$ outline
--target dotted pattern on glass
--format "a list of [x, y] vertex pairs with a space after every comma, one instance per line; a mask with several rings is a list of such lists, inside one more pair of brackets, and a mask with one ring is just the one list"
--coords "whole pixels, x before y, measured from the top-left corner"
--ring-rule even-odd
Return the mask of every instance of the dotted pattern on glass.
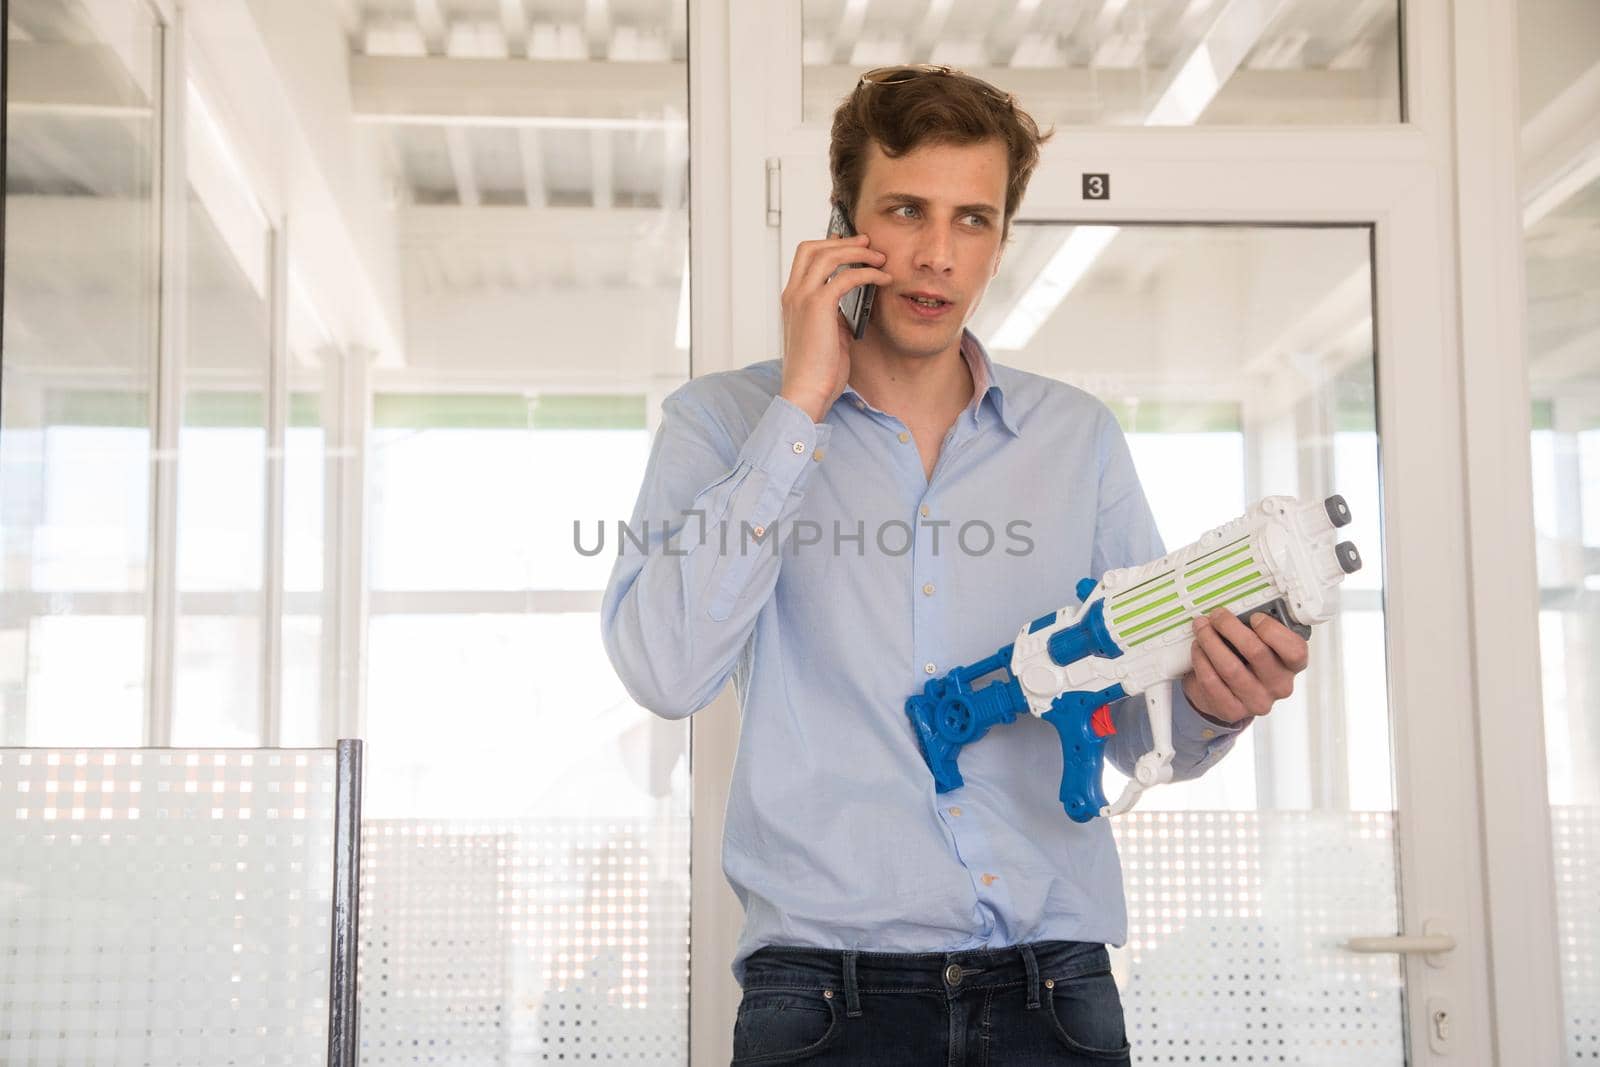
[[363, 825], [361, 951], [361, 1060], [366, 1067], [406, 1064], [460, 1064], [546, 1062], [599, 1059], [654, 1064], [687, 1063], [688, 953], [688, 825], [681, 817], [656, 821], [559, 819], [498, 821], [366, 820]]
[[1208, 1062], [1378, 1066], [1405, 1064], [1401, 1003], [1403, 981], [1397, 956], [1358, 956], [1339, 947], [1352, 934], [1393, 934], [1398, 928], [1393, 813], [1383, 812], [1279, 811], [1257, 812], [1134, 812], [1111, 821], [1122, 859], [1130, 915], [1129, 944], [1113, 953], [1136, 1062], [1151, 1065]]
[[301, 1066], [326, 1059], [336, 758], [332, 751], [0, 749], [0, 841], [6, 857], [0, 889], [0, 1064], [158, 1064], [164, 1067], [213, 1067], [217, 1064]]
[[1567, 1050], [1569, 1061], [1576, 1063], [1600, 1062], [1600, 955], [1595, 947], [1600, 945], [1600, 859], [1600, 808], [1589, 806], [1552, 806], [1553, 837]]

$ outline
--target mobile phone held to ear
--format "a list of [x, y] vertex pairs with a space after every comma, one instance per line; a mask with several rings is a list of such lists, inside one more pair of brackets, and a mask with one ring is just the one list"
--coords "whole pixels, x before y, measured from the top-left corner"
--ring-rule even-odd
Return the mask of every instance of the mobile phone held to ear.
[[[855, 339], [860, 340], [863, 336], [873, 306], [877, 285], [864, 284], [851, 289], [840, 301], [839, 306]], [[856, 236], [856, 232], [842, 206], [835, 201], [832, 205], [827, 234], [828, 238], [849, 237]], [[854, 263], [838, 269], [842, 270], [868, 265], [863, 263]]]

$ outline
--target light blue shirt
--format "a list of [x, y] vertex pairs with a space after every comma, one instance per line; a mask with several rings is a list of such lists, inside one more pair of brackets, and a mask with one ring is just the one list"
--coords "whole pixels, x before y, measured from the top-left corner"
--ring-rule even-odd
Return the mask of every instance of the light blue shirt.
[[[604, 642], [621, 680], [636, 703], [670, 719], [686, 716], [709, 703], [732, 677], [743, 717], [724, 830], [723, 868], [746, 911], [733, 971], [742, 982], [745, 957], [768, 944], [891, 952], [943, 952], [1055, 939], [1123, 944], [1127, 925], [1120, 864], [1107, 819], [1074, 824], [1057, 800], [1063, 758], [1055, 729], [1030, 715], [995, 727], [959, 755], [964, 786], [938, 795], [902, 707], [930, 678], [997, 652], [1032, 618], [1071, 605], [1077, 580], [1165, 554], [1119, 425], [1102, 402], [1067, 384], [997, 364], [968, 333], [962, 348], [977, 389], [945, 439], [930, 479], [908, 427], [847, 388], [820, 425], [779, 395], [780, 360], [698, 378], [666, 397], [640, 494], [601, 606]], [[1174, 779], [1194, 778], [1225, 755], [1237, 732], [1201, 718], [1174, 686]], [[1142, 696], [1116, 702], [1106, 754], [1125, 774], [1152, 745]]]

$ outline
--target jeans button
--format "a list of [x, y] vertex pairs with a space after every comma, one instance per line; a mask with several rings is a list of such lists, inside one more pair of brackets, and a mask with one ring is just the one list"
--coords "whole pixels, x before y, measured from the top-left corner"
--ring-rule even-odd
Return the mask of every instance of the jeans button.
[[953, 963], [948, 965], [944, 972], [944, 977], [947, 983], [952, 986], [959, 985], [963, 977], [963, 972], [959, 965]]

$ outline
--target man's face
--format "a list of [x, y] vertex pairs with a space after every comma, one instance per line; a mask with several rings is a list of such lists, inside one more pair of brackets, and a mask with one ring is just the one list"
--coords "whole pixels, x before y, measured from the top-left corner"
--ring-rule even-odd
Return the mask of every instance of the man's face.
[[868, 235], [871, 246], [889, 257], [883, 267], [896, 281], [877, 292], [866, 340], [909, 355], [934, 356], [958, 346], [963, 328], [977, 308], [1000, 263], [1003, 247], [1003, 213], [1008, 174], [1006, 149], [1000, 140], [990, 140], [968, 145], [926, 144], [898, 158], [888, 157], [875, 142], [870, 144], [853, 220], [857, 231]]

